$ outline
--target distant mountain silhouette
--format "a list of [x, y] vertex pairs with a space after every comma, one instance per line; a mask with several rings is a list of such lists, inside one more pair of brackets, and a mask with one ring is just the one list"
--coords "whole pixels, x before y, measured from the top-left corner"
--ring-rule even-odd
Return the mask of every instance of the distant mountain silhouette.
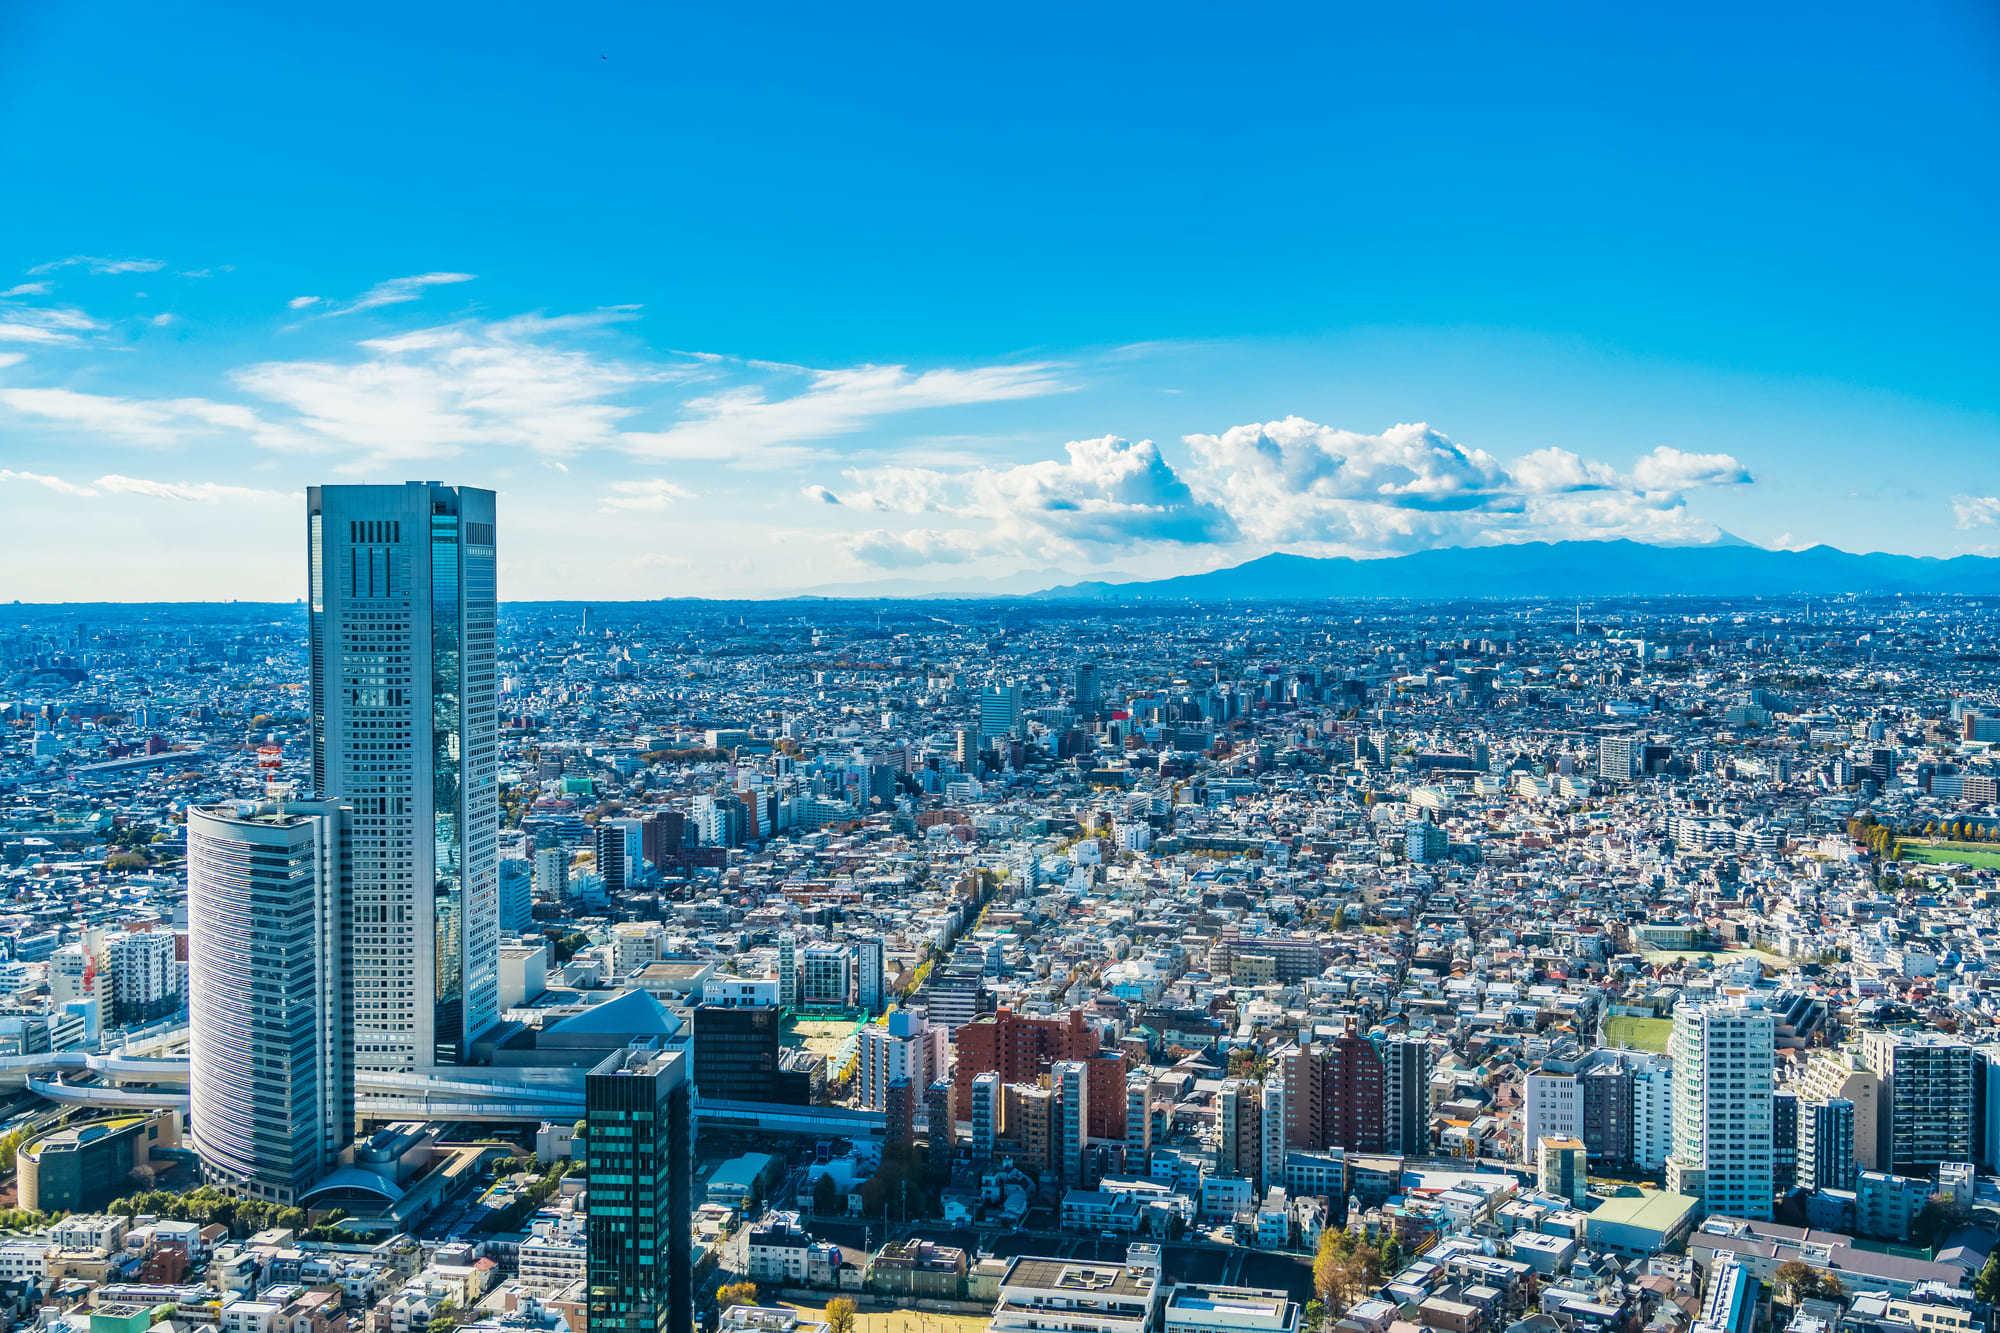
[[1381, 559], [1319, 558], [1277, 553], [1230, 568], [1152, 581], [1115, 584], [1086, 582], [1048, 589], [1034, 596], [1050, 600], [1095, 599], [1282, 600], [1360, 598], [1563, 598], [1619, 596], [1757, 596], [1910, 593], [2000, 594], [2000, 558], [1961, 556], [1946, 560], [1884, 553], [1854, 554], [1823, 545], [1797, 551], [1777, 551], [1729, 540], [1698, 546], [1661, 546], [1618, 540], [1441, 548]]

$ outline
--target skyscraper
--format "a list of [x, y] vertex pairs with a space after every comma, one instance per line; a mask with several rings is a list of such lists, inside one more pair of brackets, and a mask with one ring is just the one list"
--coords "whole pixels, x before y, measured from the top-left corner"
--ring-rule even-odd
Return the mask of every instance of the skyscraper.
[[1667, 1163], [1668, 1189], [1700, 1199], [1706, 1211], [1751, 1219], [1770, 1219], [1773, 1202], [1773, 1129], [1772, 1088], [1774, 1021], [1770, 1013], [1743, 1000], [1696, 1003], [1684, 999], [1676, 1008], [1671, 1040], [1673, 1109], [1672, 1151]]
[[590, 1196], [587, 1273], [588, 1333], [693, 1333], [692, 1194], [693, 1138], [691, 1095], [684, 1056], [641, 1045], [615, 1051], [590, 1071], [585, 1080], [587, 1161]]
[[360, 1069], [411, 1070], [463, 1062], [472, 1037], [496, 1021], [498, 949], [495, 624], [495, 499], [490, 491], [413, 481], [403, 486], [328, 486], [308, 488], [309, 636], [314, 788], [321, 799], [343, 801], [353, 809], [351, 837], [354, 1051]]
[[337, 802], [293, 802], [281, 811], [272, 803], [248, 803], [188, 811], [191, 1130], [207, 1183], [247, 1197], [289, 1207], [334, 1167], [337, 1154], [350, 1140], [354, 1117], [353, 1038], [354, 1010], [342, 982], [351, 964], [349, 835], [352, 811]]
[[1073, 692], [1076, 711], [1080, 714], [1088, 715], [1097, 712], [1101, 699], [1100, 668], [1094, 662], [1082, 662], [1075, 667], [1073, 678]]

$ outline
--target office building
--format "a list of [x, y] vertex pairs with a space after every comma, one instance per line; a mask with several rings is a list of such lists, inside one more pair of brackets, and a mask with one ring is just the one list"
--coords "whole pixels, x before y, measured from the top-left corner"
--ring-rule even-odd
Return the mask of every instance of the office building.
[[996, 737], [1014, 737], [1020, 733], [1022, 709], [1022, 692], [1018, 685], [1010, 681], [993, 683], [982, 689], [978, 697], [980, 739], [982, 743]]
[[587, 1333], [693, 1333], [693, 1123], [685, 1057], [637, 1045], [616, 1051], [591, 1070], [585, 1080], [587, 1163], [591, 1207], [588, 1220]]
[[872, 1015], [881, 1012], [884, 1002], [885, 978], [885, 946], [882, 937], [870, 935], [860, 937], [856, 943], [855, 956], [856, 978], [856, 1004], [865, 1014]]
[[701, 1003], [693, 1010], [689, 1077], [704, 1101], [776, 1102], [781, 1048], [780, 1010], [771, 1006], [734, 1006]]
[[1072, 679], [1072, 690], [1076, 712], [1080, 715], [1087, 715], [1098, 712], [1102, 696], [1100, 667], [1093, 662], [1083, 662], [1075, 667]]
[[500, 928], [503, 934], [519, 934], [533, 929], [533, 869], [523, 856], [502, 857], [498, 864], [498, 881]]
[[465, 1061], [471, 1039], [496, 1022], [498, 945], [495, 503], [492, 491], [413, 482], [403, 486], [324, 486], [308, 488], [308, 632], [313, 784], [318, 796], [351, 807], [354, 1052], [357, 1068], [409, 1072]]
[[1668, 1190], [1702, 1200], [1705, 1211], [1755, 1219], [1770, 1219], [1773, 1202], [1772, 1080], [1774, 1027], [1773, 1016], [1746, 998], [1697, 1002], [1685, 998], [1676, 1006], [1670, 1052], [1673, 1063], [1673, 1144], [1667, 1167]]
[[1883, 1081], [1883, 1100], [1877, 1118], [1876, 1156], [1893, 1174], [1934, 1179], [1939, 1161], [1960, 1162], [1972, 1159], [1975, 1149], [1973, 1120], [1976, 1053], [1970, 1045], [1938, 1034], [1910, 1032], [1867, 1032], [1860, 1043], [1866, 1066]]
[[245, 803], [187, 812], [190, 997], [190, 1129], [206, 1183], [246, 1197], [292, 1207], [333, 1168], [354, 1127], [354, 1004], [343, 982], [355, 963], [351, 913], [364, 927], [380, 920], [388, 905], [372, 902], [359, 911], [351, 904], [350, 807], [341, 802], [297, 801], [285, 805]]

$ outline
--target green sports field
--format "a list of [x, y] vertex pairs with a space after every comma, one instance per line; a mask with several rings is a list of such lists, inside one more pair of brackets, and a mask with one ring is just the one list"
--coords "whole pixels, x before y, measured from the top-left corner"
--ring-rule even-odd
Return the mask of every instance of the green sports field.
[[1989, 845], [1961, 843], [1945, 843], [1934, 846], [1919, 841], [1907, 840], [1899, 843], [1896, 849], [1897, 859], [1939, 864], [1957, 864], [1986, 868], [2000, 868], [2000, 852]]
[[1604, 1040], [1608, 1046], [1666, 1053], [1674, 1022], [1669, 1019], [1653, 1019], [1630, 1016], [1615, 1016], [1605, 1020], [1603, 1027]]

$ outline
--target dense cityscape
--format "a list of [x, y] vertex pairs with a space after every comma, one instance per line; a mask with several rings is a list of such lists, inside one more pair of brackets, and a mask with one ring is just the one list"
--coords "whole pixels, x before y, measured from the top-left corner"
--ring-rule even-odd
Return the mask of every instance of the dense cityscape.
[[672, 1332], [821, 1333], [1066, 1329], [1078, 1333], [1747, 1333], [1766, 1320], [1806, 1333], [1983, 1331], [2000, 1288], [2000, 983], [1987, 974], [2000, 940], [2000, 640], [1987, 605], [1962, 597], [1425, 601], [1146, 600], [511, 603], [495, 578], [507, 526], [491, 491], [419, 483], [312, 488], [297, 604], [20, 605], [0, 620], [1, 1164], [0, 1312], [10, 1326], [131, 1333], [158, 1326], [237, 1333]]

